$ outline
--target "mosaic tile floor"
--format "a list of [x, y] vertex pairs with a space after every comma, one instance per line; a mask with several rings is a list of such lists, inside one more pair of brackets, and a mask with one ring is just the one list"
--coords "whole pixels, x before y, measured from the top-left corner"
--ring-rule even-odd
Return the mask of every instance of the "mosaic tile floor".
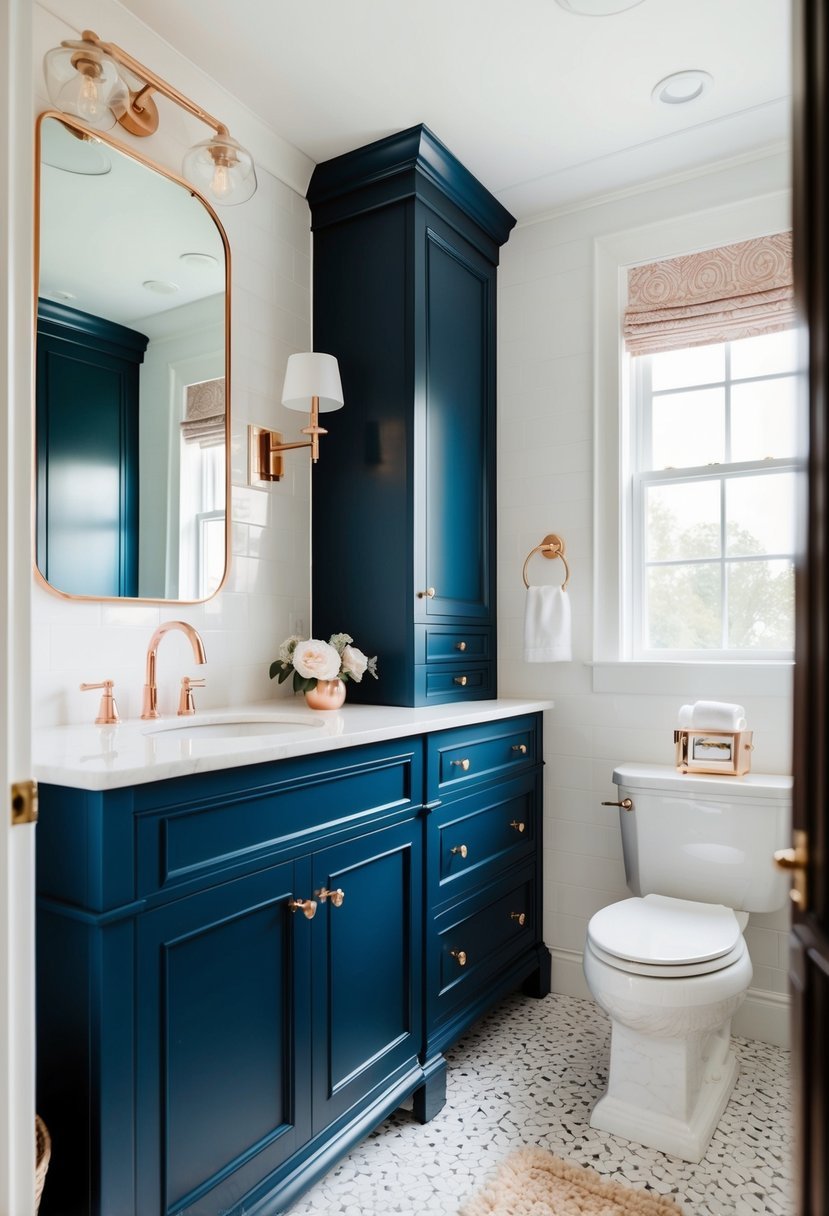
[[789, 1054], [779, 1048], [736, 1038], [741, 1076], [703, 1162], [695, 1166], [588, 1128], [589, 1110], [603, 1089], [608, 1059], [609, 1022], [592, 1002], [554, 995], [540, 1001], [514, 995], [485, 1018], [449, 1053], [448, 1103], [430, 1123], [421, 1127], [406, 1110], [398, 1111], [295, 1204], [290, 1216], [452, 1216], [510, 1150], [525, 1145], [541, 1145], [572, 1161], [589, 1165], [602, 1174], [674, 1197], [688, 1216], [749, 1216], [754, 1213], [790, 1216], [794, 1208], [790, 1197]]

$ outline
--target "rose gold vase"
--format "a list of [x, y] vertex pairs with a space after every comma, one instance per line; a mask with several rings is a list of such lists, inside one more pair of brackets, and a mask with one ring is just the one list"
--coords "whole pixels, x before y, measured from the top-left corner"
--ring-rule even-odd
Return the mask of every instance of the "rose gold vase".
[[330, 680], [318, 680], [315, 688], [305, 692], [305, 700], [309, 708], [320, 710], [337, 710], [344, 704], [346, 697], [346, 687], [345, 682], [337, 678]]

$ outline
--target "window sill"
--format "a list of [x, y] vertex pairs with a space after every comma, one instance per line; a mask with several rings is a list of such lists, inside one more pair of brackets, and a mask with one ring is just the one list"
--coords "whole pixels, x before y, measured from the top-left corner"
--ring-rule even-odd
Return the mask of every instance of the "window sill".
[[602, 693], [620, 693], [680, 696], [689, 699], [719, 699], [728, 700], [754, 696], [791, 697], [794, 662], [789, 660], [745, 661], [656, 661], [599, 661], [591, 663], [593, 692]]

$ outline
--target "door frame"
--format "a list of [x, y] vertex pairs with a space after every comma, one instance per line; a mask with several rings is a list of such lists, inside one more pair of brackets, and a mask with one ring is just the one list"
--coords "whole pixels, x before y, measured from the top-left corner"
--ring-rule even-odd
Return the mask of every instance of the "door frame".
[[3, 261], [0, 276], [5, 288], [0, 294], [0, 366], [4, 385], [0, 410], [0, 465], [6, 488], [0, 495], [0, 584], [0, 794], [0, 1216], [31, 1216], [34, 1211], [34, 1166], [35, 1041], [34, 1018], [34, 824], [11, 827], [10, 783], [31, 778], [31, 684], [30, 631], [32, 582], [31, 547], [33, 331], [33, 272], [32, 5], [29, 0], [6, 0], [0, 7], [0, 59], [3, 67], [2, 106], [7, 121], [0, 126], [0, 159], [7, 167], [2, 186], [3, 204], [0, 208], [0, 241]]

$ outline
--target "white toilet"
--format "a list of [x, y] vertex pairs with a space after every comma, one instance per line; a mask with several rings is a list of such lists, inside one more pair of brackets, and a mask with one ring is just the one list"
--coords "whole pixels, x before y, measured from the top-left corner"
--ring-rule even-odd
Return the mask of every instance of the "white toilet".
[[583, 967], [590, 992], [612, 1020], [611, 1055], [607, 1091], [592, 1110], [591, 1126], [696, 1163], [702, 1158], [736, 1081], [737, 1063], [730, 1045], [730, 1024], [752, 980], [752, 966], [742, 932], [750, 912], [769, 912], [785, 905], [790, 879], [773, 865], [772, 852], [790, 844], [791, 777], [752, 774], [737, 778], [681, 773], [667, 766], [625, 764], [613, 772], [622, 805], [619, 810], [627, 885], [636, 896], [599, 910], [589, 922]]

